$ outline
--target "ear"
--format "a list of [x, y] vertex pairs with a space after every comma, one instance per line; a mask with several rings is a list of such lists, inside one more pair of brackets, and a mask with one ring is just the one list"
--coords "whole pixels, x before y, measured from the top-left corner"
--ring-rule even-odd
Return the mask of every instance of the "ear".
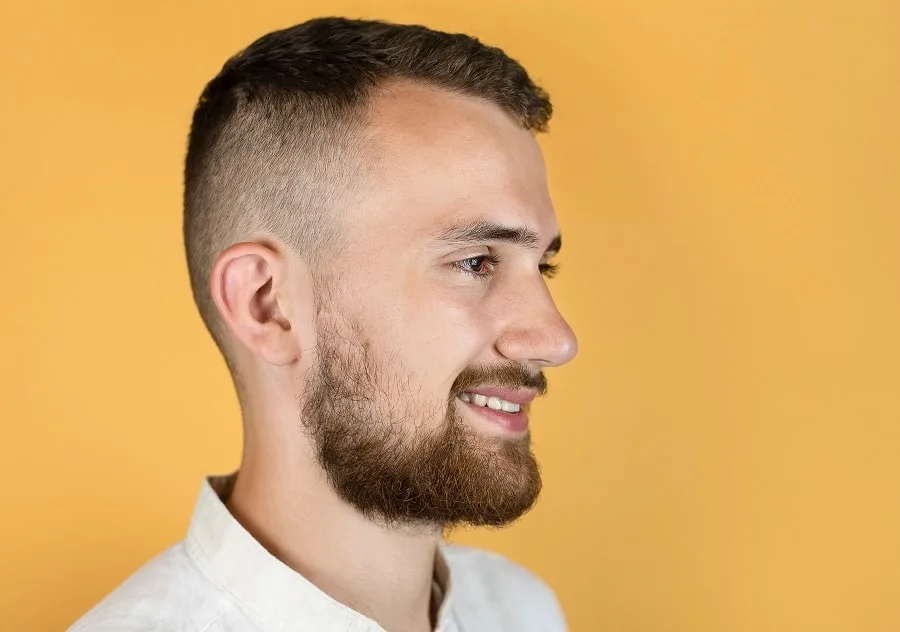
[[289, 262], [286, 256], [276, 246], [257, 242], [246, 242], [233, 245], [220, 254], [213, 267], [210, 279], [210, 291], [219, 313], [236, 340], [267, 363], [279, 366], [291, 364], [300, 358], [301, 345], [290, 321], [290, 298], [279, 293], [288, 283]]

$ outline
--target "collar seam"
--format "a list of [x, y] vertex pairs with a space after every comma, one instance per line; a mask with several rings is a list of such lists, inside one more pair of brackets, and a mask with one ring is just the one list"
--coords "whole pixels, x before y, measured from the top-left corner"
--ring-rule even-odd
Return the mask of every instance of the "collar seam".
[[284, 629], [266, 617], [236, 594], [217, 579], [214, 567], [210, 562], [208, 554], [194, 534], [190, 532], [185, 541], [188, 556], [206, 578], [219, 590], [232, 598], [239, 606], [244, 611], [276, 630]]
[[[238, 594], [226, 586], [218, 577], [217, 570], [210, 555], [193, 529], [189, 529], [185, 542], [185, 548], [189, 557], [207, 579], [219, 590], [234, 599], [241, 609], [272, 628], [281, 632], [286, 632], [285, 628], [274, 621], [245, 600]], [[352, 615], [361, 616], [344, 604], [339, 602], [310, 583], [314, 590], [306, 594], [305, 597], [312, 597], [331, 608], [337, 606], [340, 610], [341, 621], [344, 632], [352, 632], [360, 628], [361, 622], [356, 621]]]

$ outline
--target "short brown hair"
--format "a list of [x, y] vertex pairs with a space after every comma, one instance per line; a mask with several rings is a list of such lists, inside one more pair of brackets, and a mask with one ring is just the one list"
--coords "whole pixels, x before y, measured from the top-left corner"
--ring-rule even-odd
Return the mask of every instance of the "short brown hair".
[[364, 167], [366, 158], [353, 140], [365, 121], [366, 107], [379, 86], [392, 79], [408, 80], [488, 100], [517, 120], [526, 129], [544, 132], [552, 110], [548, 95], [533, 83], [521, 65], [497, 48], [487, 46], [470, 36], [436, 31], [422, 26], [340, 18], [318, 18], [265, 35], [226, 62], [219, 74], [206, 85], [193, 116], [184, 171], [184, 238], [192, 292], [204, 322], [235, 375], [227, 348], [225, 331], [208, 291], [209, 274], [220, 251], [252, 235], [272, 235], [312, 261], [339, 237], [328, 214]]

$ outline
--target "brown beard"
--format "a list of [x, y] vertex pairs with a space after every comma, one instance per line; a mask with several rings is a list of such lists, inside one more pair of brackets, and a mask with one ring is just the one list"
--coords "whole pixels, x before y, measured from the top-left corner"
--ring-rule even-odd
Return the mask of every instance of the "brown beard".
[[[467, 369], [457, 378], [442, 411], [440, 405], [426, 406], [416, 399], [412, 379], [395, 361], [375, 361], [370, 345], [358, 326], [339, 329], [332, 325], [322, 328], [316, 349], [317, 365], [311, 370], [301, 405], [302, 426], [313, 440], [318, 460], [338, 495], [368, 517], [392, 525], [439, 525], [450, 528], [461, 524], [499, 526], [510, 523], [531, 509], [542, 487], [539, 468], [530, 446], [530, 436], [511, 438], [481, 436], [466, 426], [461, 416], [457, 394], [478, 385], [536, 388], [542, 395], [547, 389], [543, 374], [533, 375], [514, 362], [497, 367]], [[434, 429], [432, 421], [443, 415], [443, 422]]]

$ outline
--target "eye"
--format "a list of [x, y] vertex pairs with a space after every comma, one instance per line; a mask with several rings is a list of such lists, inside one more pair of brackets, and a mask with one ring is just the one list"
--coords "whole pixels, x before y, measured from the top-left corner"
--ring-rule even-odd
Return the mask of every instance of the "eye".
[[496, 255], [489, 254], [470, 257], [453, 263], [453, 266], [465, 273], [478, 278], [490, 278], [493, 274], [495, 266], [499, 264], [500, 260]]

